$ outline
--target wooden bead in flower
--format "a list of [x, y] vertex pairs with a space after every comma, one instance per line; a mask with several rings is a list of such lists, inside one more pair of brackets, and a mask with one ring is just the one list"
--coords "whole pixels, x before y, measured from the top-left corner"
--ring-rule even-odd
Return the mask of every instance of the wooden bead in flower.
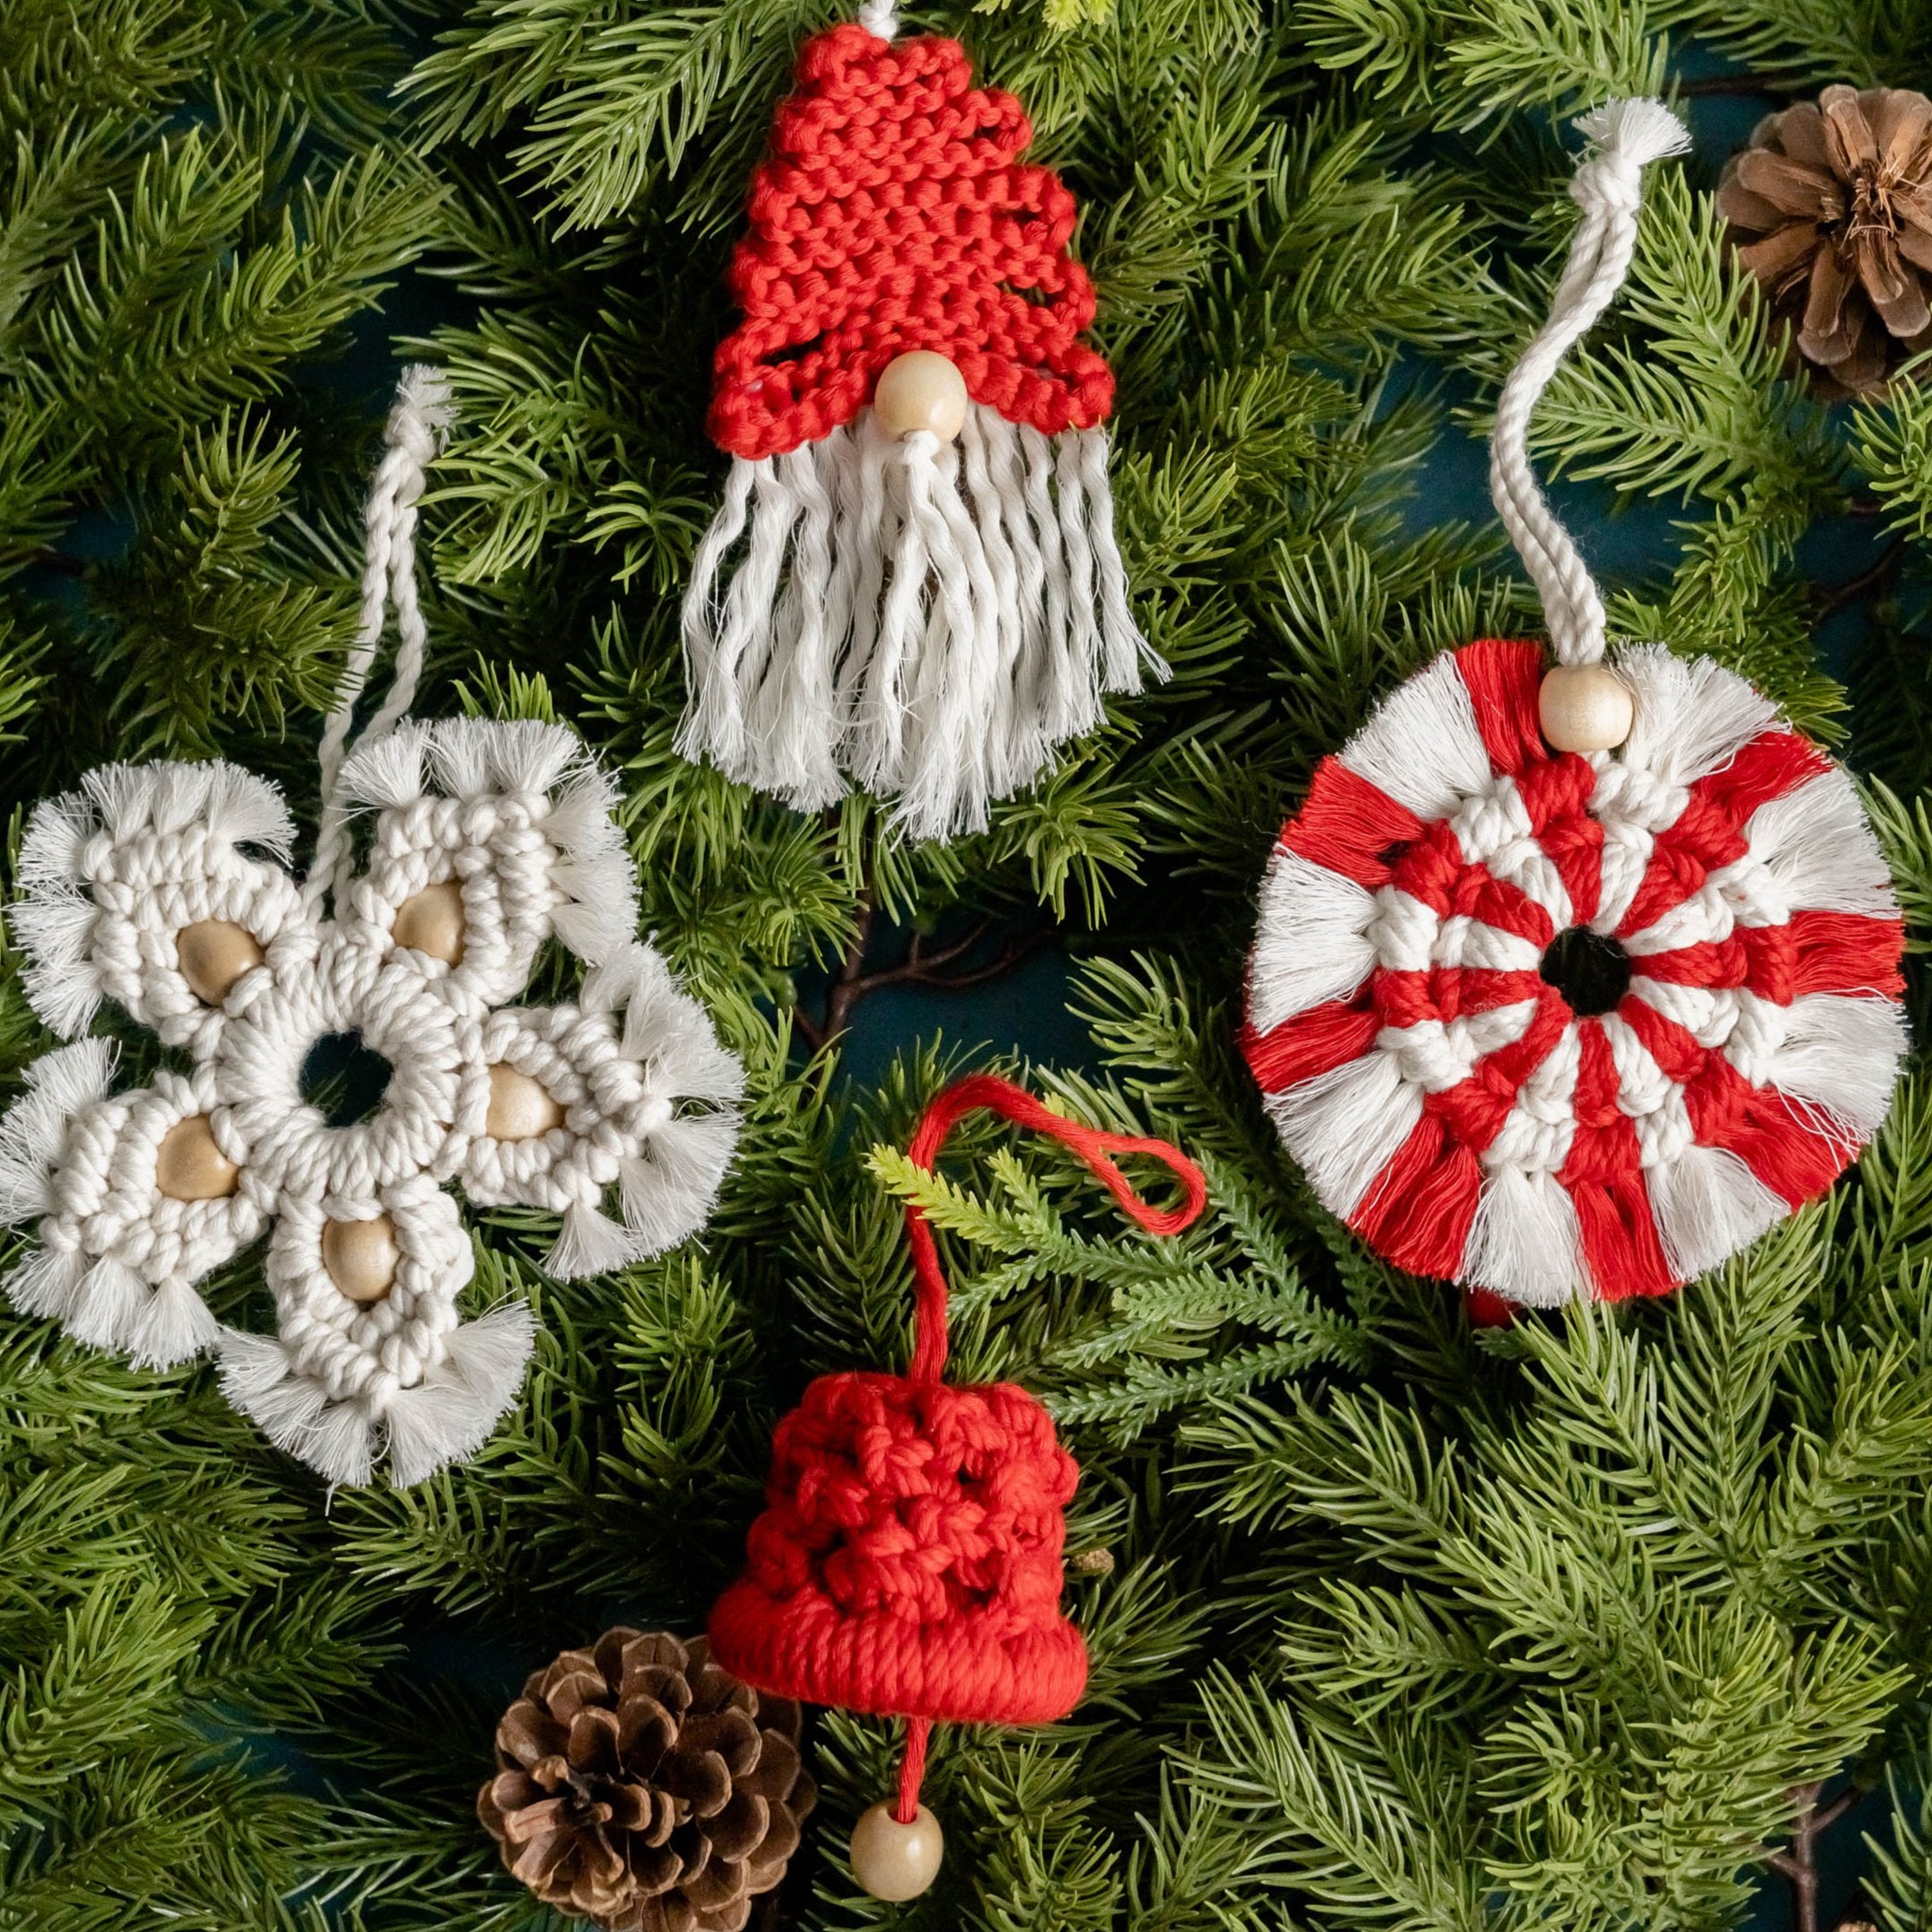
[[239, 1181], [239, 1168], [224, 1155], [215, 1141], [207, 1116], [198, 1114], [183, 1118], [168, 1129], [157, 1147], [155, 1181], [160, 1193], [176, 1200], [195, 1201], [224, 1198], [234, 1194]]
[[564, 1122], [564, 1109], [538, 1080], [516, 1068], [498, 1062], [489, 1067], [489, 1094], [485, 1131], [493, 1138], [505, 1141], [520, 1141], [538, 1137]]
[[251, 933], [238, 924], [225, 919], [205, 919], [185, 926], [176, 936], [177, 961], [183, 977], [197, 997], [212, 1006], [220, 1006], [237, 981], [264, 961], [263, 950]]
[[394, 1284], [400, 1259], [393, 1221], [385, 1214], [368, 1220], [350, 1221], [329, 1219], [323, 1223], [321, 1243], [322, 1264], [339, 1291], [352, 1302], [369, 1304], [386, 1296]]
[[465, 926], [461, 890], [455, 882], [444, 882], [428, 886], [403, 901], [397, 909], [391, 933], [395, 945], [412, 949], [452, 965], [460, 963], [464, 953]]

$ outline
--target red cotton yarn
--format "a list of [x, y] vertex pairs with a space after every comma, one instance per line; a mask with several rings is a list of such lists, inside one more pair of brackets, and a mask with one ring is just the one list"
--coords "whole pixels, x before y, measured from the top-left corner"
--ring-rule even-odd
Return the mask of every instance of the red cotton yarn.
[[1005, 91], [974, 88], [966, 50], [954, 40], [927, 35], [890, 41], [847, 23], [808, 40], [799, 54], [795, 92], [777, 108], [769, 155], [753, 174], [748, 235], [737, 246], [728, 279], [744, 319], [716, 351], [709, 434], [725, 452], [754, 461], [817, 441], [857, 414], [886, 364], [909, 350], [937, 351], [959, 367], [971, 399], [1046, 435], [1099, 425], [1111, 408], [1113, 378], [1102, 356], [1077, 338], [1094, 318], [1095, 296], [1086, 272], [1066, 253], [1076, 223], [1075, 200], [1052, 170], [1018, 161], [1032, 135], [1024, 109]]
[[[819, 1377], [777, 1429], [765, 1510], [749, 1532], [747, 1573], [724, 1594], [709, 1620], [713, 1654], [726, 1669], [764, 1691], [911, 1720], [897, 1817], [911, 1820], [931, 1721], [1041, 1723], [1064, 1717], [1076, 1705], [1087, 1675], [1084, 1639], [1060, 1611], [1065, 1507], [1074, 1496], [1078, 1473], [1039, 1400], [1013, 1383], [956, 1387], [945, 1383], [947, 1290], [931, 1227], [916, 1204], [905, 1216], [915, 1275], [914, 1352], [907, 1375], [854, 1371]], [[1156, 1235], [1173, 1234], [1197, 1219], [1208, 1199], [1202, 1172], [1167, 1141], [1102, 1132], [1062, 1117], [1005, 1079], [980, 1074], [947, 1087], [928, 1105], [908, 1154], [929, 1171], [953, 1124], [979, 1109], [1059, 1140], [1081, 1157], [1137, 1225]], [[1163, 1211], [1142, 1199], [1111, 1155], [1142, 1153], [1165, 1164], [1183, 1185], [1182, 1205]]]
[[[1546, 654], [1535, 642], [1485, 640], [1445, 654], [1387, 699], [1338, 756], [1324, 760], [1279, 837], [1264, 892], [1241, 1046], [1277, 1125], [1325, 1203], [1376, 1251], [1411, 1272], [1463, 1282], [1479, 1326], [1506, 1321], [1507, 1305], [1661, 1295], [1707, 1270], [1831, 1184], [1884, 1118], [1902, 1041], [1902, 919], [1849, 777], [1734, 673], [1647, 646], [1620, 652], [1616, 671], [1632, 690], [1637, 724], [1615, 754], [1558, 751], [1542, 740], [1538, 707]], [[1579, 950], [1610, 966], [1600, 988], [1573, 970]]]

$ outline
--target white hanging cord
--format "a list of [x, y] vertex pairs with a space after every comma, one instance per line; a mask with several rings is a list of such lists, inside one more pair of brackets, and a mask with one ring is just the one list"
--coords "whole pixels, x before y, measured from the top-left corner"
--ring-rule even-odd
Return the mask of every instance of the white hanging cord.
[[857, 12], [857, 22], [869, 32], [889, 41], [895, 37], [898, 26], [895, 0], [864, 0]]
[[1601, 660], [1605, 649], [1605, 613], [1599, 592], [1570, 537], [1549, 507], [1531, 467], [1526, 439], [1532, 410], [1564, 357], [1588, 331], [1624, 283], [1635, 249], [1644, 169], [1650, 162], [1688, 151], [1690, 137], [1680, 119], [1659, 101], [1635, 97], [1608, 103], [1579, 118], [1575, 124], [1591, 144], [1570, 188], [1584, 215], [1546, 323], [1524, 350], [1501, 391], [1491, 442], [1490, 487], [1497, 511], [1541, 595], [1554, 655], [1561, 664], [1585, 664]]
[[335, 707], [327, 719], [320, 746], [322, 804], [316, 849], [303, 893], [312, 905], [346, 877], [350, 859], [347, 815], [338, 794], [355, 707], [365, 686], [382, 633], [386, 609], [394, 606], [397, 638], [391, 690], [361, 734], [364, 742], [383, 737], [407, 715], [419, 681], [426, 647], [426, 631], [418, 600], [415, 566], [417, 504], [425, 487], [427, 468], [439, 452], [454, 414], [447, 382], [440, 370], [414, 364], [404, 370], [385, 429], [385, 451], [373, 480], [364, 516], [365, 554], [358, 636], [346, 663]]

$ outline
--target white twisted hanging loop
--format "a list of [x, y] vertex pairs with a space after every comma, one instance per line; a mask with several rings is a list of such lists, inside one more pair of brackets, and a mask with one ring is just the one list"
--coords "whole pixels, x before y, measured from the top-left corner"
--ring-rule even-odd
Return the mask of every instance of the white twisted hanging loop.
[[426, 630], [417, 594], [415, 563], [417, 505], [426, 485], [427, 468], [440, 452], [454, 414], [446, 381], [440, 370], [415, 364], [404, 370], [385, 429], [385, 451], [374, 474], [364, 515], [365, 549], [359, 627], [320, 746], [322, 801], [315, 853], [303, 892], [312, 908], [347, 882], [352, 861], [347, 808], [339, 792], [355, 709], [372, 670], [389, 607], [395, 611], [397, 639], [391, 689], [358, 741], [371, 742], [387, 734], [407, 715], [418, 684], [426, 648]]
[[1582, 339], [1622, 285], [1634, 251], [1644, 169], [1651, 161], [1686, 152], [1690, 135], [1678, 117], [1659, 101], [1638, 98], [1612, 101], [1579, 118], [1576, 125], [1591, 144], [1570, 187], [1583, 215], [1547, 321], [1524, 350], [1501, 391], [1491, 442], [1490, 487], [1498, 514], [1540, 593], [1554, 654], [1561, 664], [1586, 664], [1602, 659], [1605, 646], [1605, 614], [1601, 595], [1572, 540], [1551, 511], [1531, 468], [1526, 438], [1533, 408], [1567, 354]]
[[878, 38], [890, 40], [895, 37], [898, 26], [895, 0], [865, 0], [857, 11], [857, 23]]

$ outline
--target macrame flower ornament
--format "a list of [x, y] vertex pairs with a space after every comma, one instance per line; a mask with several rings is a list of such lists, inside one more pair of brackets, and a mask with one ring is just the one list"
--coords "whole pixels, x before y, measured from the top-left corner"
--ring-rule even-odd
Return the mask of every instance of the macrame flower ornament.
[[987, 826], [989, 805], [1048, 768], [1056, 745], [1098, 724], [1102, 690], [1137, 690], [1145, 670], [1164, 674], [1133, 624], [1113, 531], [1105, 432], [1113, 378], [1082, 335], [1095, 313], [1092, 283], [1067, 253], [1076, 208], [1057, 174], [1021, 161], [1032, 128], [1012, 95], [974, 86], [966, 51], [950, 38], [897, 39], [891, 6], [878, 4], [806, 43], [751, 193], [751, 233], [739, 245], [729, 278], [744, 319], [717, 350], [709, 429], [733, 462], [724, 504], [697, 557], [682, 620], [691, 696], [679, 749], [805, 811], [833, 804], [852, 782], [896, 799], [894, 820], [916, 839], [940, 839]]
[[1271, 858], [1250, 971], [1244, 1051], [1286, 1142], [1324, 1203], [1389, 1260], [1524, 1304], [1660, 1294], [1711, 1268], [1830, 1184], [1884, 1118], [1906, 1039], [1899, 1000], [1902, 926], [1885, 866], [1850, 779], [1747, 683], [1709, 658], [1678, 659], [1658, 645], [1626, 646], [1606, 663], [1603, 602], [1527, 467], [1525, 427], [1541, 389], [1622, 283], [1634, 242], [1643, 164], [1682, 146], [1682, 128], [1658, 103], [1629, 101], [1585, 118], [1594, 145], [1573, 189], [1585, 215], [1553, 313], [1505, 385], [1492, 446], [1492, 485], [1502, 516], [1543, 597], [1556, 665], [1535, 643], [1483, 641], [1444, 655], [1393, 692], [1338, 757], [1324, 760]]
[[[867, 1812], [852, 1840], [854, 1875], [874, 1896], [899, 1901], [924, 1892], [936, 1875], [942, 1851], [938, 1825], [918, 1798], [930, 1727], [936, 1721], [1018, 1724], [1049, 1723], [1072, 1711], [1086, 1682], [1086, 1653], [1080, 1634], [1060, 1611], [1065, 1511], [1078, 1475], [1038, 1399], [1013, 1383], [959, 1387], [946, 1383], [947, 1291], [931, 1228], [916, 1203], [906, 1211], [916, 1285], [914, 1349], [907, 1374], [852, 1371], [819, 1377], [776, 1430], [766, 1508], [749, 1532], [746, 1574], [721, 1597], [710, 1618], [711, 1651], [720, 1664], [762, 1691], [909, 1720], [897, 1802]], [[1078, 1154], [1137, 1225], [1162, 1236], [1190, 1225], [1207, 1203], [1200, 1170], [1169, 1143], [1098, 1131], [1051, 1112], [1024, 1091], [992, 1076], [975, 1076], [945, 1089], [929, 1104], [908, 1151], [913, 1163], [930, 1170], [953, 1125], [979, 1109], [1055, 1138]], [[1140, 1199], [1111, 1156], [1131, 1152], [1164, 1162], [1183, 1184], [1183, 1205], [1164, 1212]]]
[[[275, 787], [226, 763], [104, 767], [34, 812], [22, 847], [13, 926], [27, 957], [26, 993], [45, 1022], [73, 1040], [109, 999], [186, 1059], [138, 1091], [115, 1091], [113, 1043], [83, 1038], [30, 1067], [27, 1092], [0, 1123], [0, 1216], [36, 1224], [40, 1244], [4, 1281], [13, 1305], [142, 1364], [169, 1366], [213, 1348], [231, 1401], [332, 1482], [364, 1483], [382, 1441], [394, 1482], [410, 1484], [477, 1449], [514, 1396], [532, 1339], [528, 1309], [510, 1303], [464, 1323], [456, 1312], [473, 1255], [449, 1181], [478, 1203], [558, 1210], [563, 1225], [545, 1264], [560, 1278], [616, 1267], [683, 1237], [704, 1219], [733, 1148], [741, 1072], [654, 950], [635, 941], [636, 876], [610, 811], [615, 793], [569, 731], [534, 723], [400, 723], [423, 654], [413, 584], [414, 507], [444, 413], [438, 380], [413, 371], [392, 417], [372, 502], [363, 641], [323, 747], [325, 809], [314, 863], [300, 884], [285, 869], [294, 827]], [[303, 1095], [304, 1064], [329, 1040], [353, 1041], [387, 1064], [387, 1085], [367, 1118], [338, 1126]], [[264, 1234], [278, 1333], [261, 1337], [217, 1323], [196, 1285]], [[386, 583], [400, 612], [396, 688], [345, 761], [342, 740], [382, 628]], [[590, 965], [575, 1004], [543, 1009], [510, 1006], [551, 938]], [[365, 856], [351, 852], [350, 811], [369, 813]]]

